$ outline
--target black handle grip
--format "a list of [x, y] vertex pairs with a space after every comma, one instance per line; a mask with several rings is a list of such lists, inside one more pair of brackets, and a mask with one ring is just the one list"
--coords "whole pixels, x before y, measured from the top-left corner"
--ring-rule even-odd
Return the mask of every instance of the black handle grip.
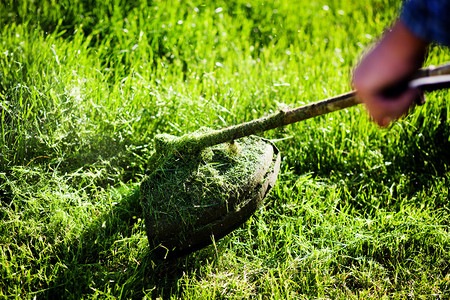
[[[438, 75], [430, 76], [425, 75], [424, 77], [421, 77], [411, 80], [408, 78], [396, 83], [396, 84], [384, 89], [379, 93], [387, 100], [394, 99], [398, 97], [409, 88], [416, 88], [423, 92], [429, 92], [444, 89], [450, 88], [450, 75]], [[425, 98], [423, 94], [416, 99], [416, 104], [421, 105], [425, 103]]]
[[388, 100], [397, 98], [410, 87], [410, 78], [406, 78], [400, 81], [399, 81], [393, 85], [390, 86], [385, 88], [378, 93], [384, 98]]

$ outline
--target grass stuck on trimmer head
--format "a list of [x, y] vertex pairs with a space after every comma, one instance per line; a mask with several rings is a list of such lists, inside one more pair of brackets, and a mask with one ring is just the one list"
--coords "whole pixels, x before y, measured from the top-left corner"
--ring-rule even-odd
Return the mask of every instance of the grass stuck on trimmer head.
[[[276, 181], [280, 163], [280, 156], [275, 146], [268, 141], [256, 136], [245, 137], [234, 142], [207, 147], [198, 152], [180, 151], [185, 145], [182, 137], [178, 138], [168, 135], [159, 135], [157, 139], [157, 154], [152, 157], [151, 166], [153, 171], [141, 184], [142, 204], [148, 238], [151, 246], [159, 257], [179, 256], [201, 248], [224, 236], [245, 222], [258, 207]], [[203, 134], [205, 130], [194, 132], [190, 137]]]

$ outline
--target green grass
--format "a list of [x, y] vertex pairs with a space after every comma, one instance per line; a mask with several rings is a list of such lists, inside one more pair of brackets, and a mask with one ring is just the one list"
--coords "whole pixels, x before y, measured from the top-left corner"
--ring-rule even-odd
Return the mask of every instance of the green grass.
[[[361, 54], [369, 47], [398, 14], [399, 1], [378, 0], [348, 1], [196, 1], [133, 1], [105, 0], [92, 4], [88, 1], [3, 1], [0, 8], [0, 207], [0, 298], [277, 298], [447, 298], [450, 294], [449, 172], [450, 156], [448, 91], [429, 94], [427, 103], [388, 129], [378, 129], [369, 119], [361, 106], [264, 133], [263, 137], [275, 140], [283, 155], [281, 175], [265, 205], [239, 229], [205, 249], [174, 261], [155, 261], [148, 246], [139, 199], [139, 185], [145, 175], [148, 160], [154, 150], [152, 138], [160, 132], [180, 136], [203, 127], [220, 128], [257, 118], [287, 106], [294, 107], [348, 91], [351, 71]], [[439, 64], [450, 60], [450, 51], [433, 45], [427, 64]]]

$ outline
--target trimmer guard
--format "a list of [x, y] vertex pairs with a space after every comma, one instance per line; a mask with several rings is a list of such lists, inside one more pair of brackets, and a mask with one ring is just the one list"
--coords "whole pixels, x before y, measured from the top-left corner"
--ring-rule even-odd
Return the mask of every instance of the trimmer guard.
[[[154, 183], [151, 176], [145, 179], [141, 186], [141, 194], [145, 224], [150, 246], [153, 250], [152, 252], [161, 258], [178, 257], [202, 248], [223, 237], [244, 223], [262, 204], [264, 199], [276, 182], [280, 167], [280, 153], [274, 144], [259, 137], [253, 136], [245, 139], [253, 139], [252, 142], [261, 144], [262, 156], [251, 175], [245, 183], [229, 191], [229, 196], [226, 202], [204, 207], [192, 208], [195, 215], [195, 222], [187, 224], [173, 218], [166, 218], [162, 213], [156, 218], [151, 210], [152, 202], [155, 197], [161, 197], [160, 193]], [[167, 174], [173, 170], [164, 170], [164, 176], [170, 176], [175, 174]]]

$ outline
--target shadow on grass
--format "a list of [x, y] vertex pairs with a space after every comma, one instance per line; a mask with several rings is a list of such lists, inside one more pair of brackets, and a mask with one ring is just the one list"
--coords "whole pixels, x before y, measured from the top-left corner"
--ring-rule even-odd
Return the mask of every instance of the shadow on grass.
[[58, 299], [62, 298], [79, 299], [91, 295], [105, 295], [128, 299], [133, 298], [141, 299], [146, 294], [156, 297], [169, 298], [175, 294], [179, 294], [181, 289], [177, 286], [179, 280], [183, 273], [193, 271], [198, 266], [197, 261], [198, 257], [188, 256], [171, 260], [160, 260], [154, 257], [141, 233], [144, 232], [141, 206], [139, 200], [139, 190], [137, 187], [119, 203], [92, 222], [78, 239], [56, 251], [58, 256], [54, 258], [54, 265], [59, 268], [57, 278], [51, 281], [44, 293], [44, 298]]

